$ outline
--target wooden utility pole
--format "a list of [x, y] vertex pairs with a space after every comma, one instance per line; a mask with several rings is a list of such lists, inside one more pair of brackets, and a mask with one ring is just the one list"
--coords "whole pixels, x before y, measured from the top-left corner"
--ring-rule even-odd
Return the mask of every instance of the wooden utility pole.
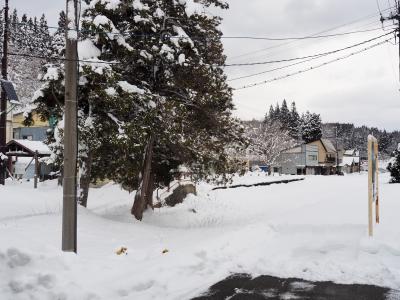
[[77, 66], [78, 61], [77, 50], [77, 0], [67, 0], [66, 14], [67, 18], [66, 27], [66, 49], [65, 72], [65, 112], [64, 119], [65, 123], [64, 128], [64, 154], [63, 203], [62, 226], [62, 250], [69, 252], [77, 252], [77, 74], [78, 71]]
[[34, 186], [35, 190], [37, 188], [39, 175], [40, 174], [39, 169], [38, 152], [39, 151], [35, 151], [34, 158], [35, 164], [34, 171], [35, 169], [34, 178]]
[[398, 28], [396, 30], [397, 35], [399, 42], [399, 81], [400, 79], [400, 0], [396, 0], [396, 13], [391, 12], [389, 16], [387, 17], [383, 17], [382, 15], [380, 21], [381, 19], [382, 24], [386, 21], [397, 21], [397, 24]]
[[[6, 141], [7, 129], [7, 101], [6, 94], [3, 88], [1, 88], [0, 121], [0, 154], [3, 153], [5, 154]], [[1, 71], [2, 79], [7, 80], [8, 48], [8, 35], [9, 29], [8, 14], [9, 8], [8, 4], [8, 0], [5, 0], [5, 5], [4, 12], [5, 20], [3, 46], [3, 54], [1, 62]], [[0, 161], [0, 184], [3, 185], [5, 184], [6, 173], [7, 163], [4, 161]]]
[[335, 131], [335, 139], [336, 155], [336, 174], [339, 175], [339, 158], [338, 141], [338, 133], [337, 126], [336, 124]]

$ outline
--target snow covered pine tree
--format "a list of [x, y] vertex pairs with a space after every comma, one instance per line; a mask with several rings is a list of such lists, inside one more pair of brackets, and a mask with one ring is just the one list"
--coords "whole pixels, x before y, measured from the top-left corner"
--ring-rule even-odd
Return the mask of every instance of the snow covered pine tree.
[[322, 128], [320, 115], [315, 113], [310, 113], [308, 110], [301, 118], [301, 131], [303, 140], [307, 143], [312, 142], [318, 140], [322, 137]]
[[391, 179], [390, 182], [393, 183], [400, 183], [400, 143], [399, 143], [397, 148], [394, 152], [394, 157], [393, 157], [388, 165], [388, 171], [389, 171], [391, 175]]
[[[231, 90], [226, 83], [226, 77], [219, 65], [223, 65], [225, 58], [222, 53], [221, 32], [216, 29], [221, 19], [201, 13], [204, 5], [215, 5], [226, 9], [226, 4], [219, 1], [201, 1], [200, 9], [192, 11], [181, 1], [155, 1], [144, 4], [139, 1], [112, 2], [95, 0], [87, 2], [87, 8], [83, 14], [82, 29], [79, 45], [81, 63], [79, 93], [79, 124], [81, 180], [81, 204], [86, 205], [89, 182], [98, 179], [108, 178], [120, 183], [129, 190], [138, 189], [132, 213], [140, 220], [145, 207], [152, 206], [152, 192], [155, 187], [168, 184], [172, 179], [171, 170], [183, 164], [191, 168], [198, 179], [214, 175], [226, 180], [229, 174], [235, 172], [240, 166], [238, 161], [230, 159], [228, 149], [243, 147], [242, 129], [238, 121], [231, 117], [232, 104]], [[63, 99], [63, 64], [59, 62], [46, 66], [43, 85], [34, 98], [37, 112], [45, 119], [56, 116], [59, 121], [58, 132], [62, 133]], [[62, 139], [54, 134], [53, 139], [53, 149], [62, 149]], [[61, 56], [63, 51], [57, 38], [53, 38], [56, 53]]]
[[[10, 53], [23, 54], [21, 55], [11, 55], [9, 58], [9, 69], [8, 74], [9, 78], [16, 86], [17, 93], [24, 107], [29, 104], [32, 94], [40, 85], [37, 74], [43, 64], [51, 49], [50, 40], [50, 35], [45, 16], [43, 14], [38, 23], [36, 18], [29, 18], [25, 13], [19, 21], [17, 10], [14, 9], [9, 20], [9, 34], [10, 38], [9, 49]], [[3, 26], [0, 26], [0, 35], [3, 36]], [[2, 15], [0, 15], [0, 23], [4, 22]], [[0, 52], [3, 46], [0, 45]], [[25, 54], [29, 57], [24, 56]]]
[[[115, 142], [118, 138], [119, 127], [109, 115], [118, 95], [112, 87], [117, 85], [115, 79], [118, 77], [107, 62], [100, 59], [103, 54], [87, 36], [81, 36], [78, 44], [79, 58], [80, 58], [78, 100], [79, 161], [80, 171], [80, 190], [79, 201], [81, 205], [86, 206], [90, 181], [112, 177], [109, 173], [112, 169], [107, 165], [113, 161], [109, 158], [114, 155]], [[51, 60], [55, 61], [44, 66], [44, 74], [41, 78], [43, 84], [33, 97], [33, 103], [31, 107], [40, 115], [43, 120], [56, 119], [59, 123], [48, 141], [55, 154], [54, 159], [62, 169], [63, 129], [64, 89], [64, 66], [63, 62], [64, 46], [61, 42], [61, 37], [65, 31], [60, 27], [54, 35]], [[60, 23], [65, 22], [65, 14], [60, 13]], [[31, 113], [26, 120], [27, 125], [31, 120]]]
[[217, 28], [221, 18], [204, 14], [204, 6], [212, 5], [227, 9], [227, 4], [217, 0], [202, 0], [195, 2], [164, 0], [141, 2], [137, 0], [120, 2], [91, 1], [84, 15], [83, 27], [97, 33], [96, 46], [119, 63], [111, 66], [121, 77], [120, 86], [129, 97], [121, 97], [115, 105], [113, 115], [125, 133], [120, 153], [116, 154], [115, 163], [123, 166], [127, 172], [116, 172], [114, 179], [132, 190], [137, 189], [132, 212], [137, 219], [142, 219], [143, 211], [152, 204], [152, 193], [155, 187], [168, 184], [172, 179], [171, 171], [184, 164], [191, 169], [198, 179], [213, 175], [221, 175], [226, 180], [228, 174], [236, 171], [239, 166], [238, 162], [230, 159], [228, 152], [229, 147], [243, 147], [242, 129], [238, 121], [231, 117], [232, 103], [232, 92], [226, 82], [226, 77], [221, 67], [226, 62], [220, 38], [222, 34]]

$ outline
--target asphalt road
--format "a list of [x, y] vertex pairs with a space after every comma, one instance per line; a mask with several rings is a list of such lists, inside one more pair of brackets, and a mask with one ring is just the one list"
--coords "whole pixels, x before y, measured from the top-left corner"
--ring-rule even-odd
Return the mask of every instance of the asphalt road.
[[280, 278], [269, 276], [261, 276], [254, 278], [246, 274], [235, 274], [213, 285], [207, 292], [200, 296], [191, 300], [250, 300], [266, 299], [289, 300], [293, 299], [316, 300], [400, 300], [400, 291], [391, 290], [387, 288], [371, 285], [349, 284], [336, 284], [332, 282], [315, 282], [294, 278]]

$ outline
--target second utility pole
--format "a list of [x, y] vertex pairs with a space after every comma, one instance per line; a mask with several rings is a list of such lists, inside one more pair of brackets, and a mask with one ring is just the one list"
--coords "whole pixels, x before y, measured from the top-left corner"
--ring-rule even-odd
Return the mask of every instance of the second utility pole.
[[66, 14], [67, 18], [65, 35], [66, 41], [65, 78], [65, 104], [64, 127], [64, 136], [63, 193], [62, 235], [62, 250], [69, 252], [77, 252], [77, 74], [77, 65], [78, 61], [77, 48], [78, 27], [77, 12], [77, 0], [67, 0]]
[[396, 0], [396, 14], [390, 13], [389, 17], [383, 17], [382, 15], [380, 20], [382, 23], [382, 25], [384, 21], [388, 21], [390, 20], [394, 21], [397, 20], [397, 24], [398, 28], [396, 29], [398, 40], [399, 38], [399, 81], [400, 79], [400, 0]]

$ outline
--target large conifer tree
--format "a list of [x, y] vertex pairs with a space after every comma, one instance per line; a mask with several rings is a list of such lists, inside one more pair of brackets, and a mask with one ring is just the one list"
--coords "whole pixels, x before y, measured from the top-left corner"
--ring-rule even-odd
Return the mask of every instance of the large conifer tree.
[[[226, 179], [228, 174], [237, 170], [238, 163], [230, 158], [229, 150], [243, 146], [241, 125], [231, 117], [232, 103], [232, 92], [226, 82], [226, 77], [220, 65], [224, 64], [225, 59], [220, 38], [222, 34], [218, 29], [220, 18], [189, 10], [182, 1], [127, 1], [115, 3], [94, 0], [87, 3], [88, 7], [83, 14], [81, 45], [87, 43], [81, 53], [93, 53], [97, 55], [85, 57], [80, 72], [80, 131], [83, 171], [89, 171], [91, 181], [105, 176], [120, 183], [129, 190], [138, 189], [132, 213], [140, 220], [145, 208], [152, 205], [152, 192], [155, 187], [168, 184], [172, 179], [172, 170], [183, 164], [190, 168], [198, 179], [214, 175], [224, 175], [218, 178]], [[58, 118], [62, 120], [62, 111], [63, 79], [62, 65], [56, 67], [56, 78], [50, 78], [49, 69], [43, 79], [45, 83], [35, 100], [45, 119], [51, 115], [50, 110], [58, 112]], [[226, 8], [225, 4], [216, 0], [203, 0], [200, 5], [213, 5]]]

